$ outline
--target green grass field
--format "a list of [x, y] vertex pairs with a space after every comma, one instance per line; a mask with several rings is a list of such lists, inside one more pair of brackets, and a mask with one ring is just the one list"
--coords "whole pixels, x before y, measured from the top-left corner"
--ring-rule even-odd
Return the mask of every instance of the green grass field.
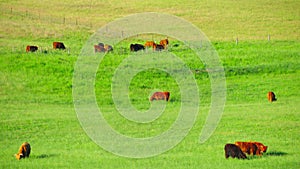
[[[300, 105], [299, 89], [300, 83], [300, 19], [299, 10], [300, 2], [296, 0], [282, 1], [267, 0], [262, 2], [257, 0], [251, 1], [190, 1], [186, 2], [176, 1], [121, 1], [115, 0], [107, 2], [93, 1], [26, 1], [4, 1], [0, 2], [0, 87], [0, 168], [210, 168], [300, 168], [300, 156]], [[74, 106], [72, 92], [74, 67], [82, 47], [93, 33], [103, 25], [118, 18], [131, 14], [145, 11], [169, 13], [186, 19], [201, 29], [207, 36], [218, 53], [225, 70], [227, 91], [225, 108], [217, 128], [211, 137], [204, 143], [199, 143], [199, 136], [210, 109], [211, 93], [208, 73], [204, 71], [205, 65], [200, 61], [183, 45], [175, 39], [170, 39], [170, 51], [183, 60], [192, 71], [199, 88], [200, 110], [194, 125], [188, 134], [177, 146], [166, 152], [153, 157], [137, 159], [117, 156], [103, 149], [92, 141], [86, 134], [78, 121]], [[118, 44], [114, 44], [114, 51], [104, 56], [97, 72], [95, 84], [96, 100], [107, 122], [118, 132], [131, 137], [151, 137], [166, 131], [174, 122], [180, 109], [181, 94], [176, 81], [165, 72], [154, 70], [145, 71], [138, 74], [131, 81], [129, 94], [132, 105], [139, 110], [144, 111], [151, 107], [147, 97], [153, 90], [158, 88], [171, 91], [171, 100], [167, 104], [165, 111], [157, 120], [144, 124], [132, 122], [120, 116], [113, 101], [111, 91], [112, 76], [118, 66], [130, 53], [128, 47], [131, 42], [143, 42], [152, 38], [159, 40], [161, 35], [145, 35], [127, 39]], [[268, 146], [268, 150], [262, 157], [250, 156], [248, 160], [224, 159], [224, 144], [239, 141], [249, 141], [251, 140], [261, 142]], [[21, 144], [27, 140], [32, 148], [30, 158], [17, 161], [14, 156]], [[51, 49], [52, 41], [63, 41], [69, 50], [57, 51]], [[25, 47], [29, 45], [38, 45], [45, 52], [25, 53]], [[272, 103], [268, 102], [266, 95], [268, 91], [274, 91], [278, 100]], [[236, 45], [236, 37], [240, 41]], [[173, 46], [180, 43], [178, 47]]]

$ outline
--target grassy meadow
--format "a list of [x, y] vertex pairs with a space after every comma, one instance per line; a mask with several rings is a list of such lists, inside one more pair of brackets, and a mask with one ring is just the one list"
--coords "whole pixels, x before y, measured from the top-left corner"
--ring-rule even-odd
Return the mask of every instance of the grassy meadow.
[[[121, 1], [117, 0], [105, 1], [31, 1], [0, 1], [0, 8], [0, 132], [0, 168], [211, 168], [299, 168], [300, 164], [300, 104], [299, 90], [300, 82], [300, 29], [299, 1], [295, 0], [237, 1], [191, 1], [183, 2], [178, 0], [166, 1]], [[205, 33], [218, 53], [225, 70], [227, 92], [224, 112], [215, 132], [205, 143], [199, 143], [199, 136], [210, 109], [211, 93], [209, 76], [205, 70], [205, 66], [190, 50], [175, 39], [170, 38], [169, 50], [185, 62], [192, 72], [199, 88], [200, 110], [194, 125], [186, 137], [176, 146], [167, 152], [153, 157], [137, 159], [117, 156], [103, 149], [92, 141], [84, 131], [79, 122], [74, 108], [72, 92], [74, 67], [83, 45], [97, 29], [115, 19], [138, 12], [160, 12], [172, 14], [190, 21]], [[142, 71], [131, 80], [129, 94], [132, 105], [138, 110], [144, 111], [151, 107], [148, 98], [150, 93], [155, 89], [171, 90], [171, 99], [162, 115], [151, 123], [136, 123], [123, 118], [118, 112], [112, 99], [111, 90], [112, 77], [119, 64], [131, 54], [128, 47], [132, 41], [143, 43], [147, 40], [160, 40], [164, 35], [145, 35], [137, 37], [133, 37], [114, 45], [114, 51], [105, 55], [98, 69], [95, 82], [96, 101], [108, 123], [117, 131], [127, 136], [144, 138], [158, 135], [169, 128], [175, 121], [181, 106], [181, 97], [178, 85], [174, 79], [165, 72], [157, 70]], [[268, 150], [262, 157], [250, 156], [248, 160], [224, 159], [224, 144], [250, 140], [261, 142], [268, 146]], [[17, 161], [14, 156], [21, 144], [26, 141], [33, 147], [30, 158]], [[69, 50], [61, 51], [52, 49], [52, 41], [63, 41]], [[272, 103], [268, 102], [266, 95], [268, 91], [274, 91], [278, 100]], [[39, 51], [32, 53], [25, 53], [26, 45], [39, 45]]]

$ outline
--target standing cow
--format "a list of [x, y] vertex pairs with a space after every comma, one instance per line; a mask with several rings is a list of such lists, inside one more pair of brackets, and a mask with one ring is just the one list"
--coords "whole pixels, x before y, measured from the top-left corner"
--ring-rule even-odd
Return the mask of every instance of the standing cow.
[[158, 44], [154, 44], [153, 49], [153, 50], [158, 51], [164, 50], [165, 49], [163, 45]]
[[270, 102], [276, 101], [277, 100], [274, 92], [271, 91], [267, 93], [267, 97]]
[[34, 52], [38, 50], [38, 47], [36, 46], [32, 46], [28, 45], [27, 47], [26, 45], [26, 52]]
[[152, 47], [152, 49], [155, 44], [155, 42], [153, 41], [147, 41], [144, 46], [145, 47]]
[[58, 49], [65, 50], [66, 49], [64, 44], [61, 42], [53, 42], [53, 49]]
[[146, 48], [141, 44], [131, 44], [130, 47], [130, 51], [134, 51], [135, 52], [140, 50], [144, 50]]
[[155, 92], [150, 98], [149, 100], [151, 101], [156, 100], [162, 100], [169, 101], [170, 93], [171, 92]]
[[161, 45], [165, 48], [163, 49], [167, 49], [169, 43], [168, 39], [164, 39], [160, 41], [160, 45]]

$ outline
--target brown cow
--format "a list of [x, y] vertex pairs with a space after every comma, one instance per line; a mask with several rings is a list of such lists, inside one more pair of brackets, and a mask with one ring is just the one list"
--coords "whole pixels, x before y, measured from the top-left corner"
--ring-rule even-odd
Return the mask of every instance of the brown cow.
[[105, 45], [102, 43], [97, 44], [99, 45], [94, 45], [94, 48], [95, 52], [106, 52], [113, 51], [113, 49], [111, 45], [105, 44]]
[[275, 93], [270, 91], [270, 92], [267, 93], [267, 97], [270, 102], [276, 101], [277, 100], [275, 94]]
[[26, 48], [26, 52], [34, 52], [38, 50], [38, 47], [37, 46], [33, 46], [27, 45]]
[[164, 39], [160, 41], [160, 45], [164, 46], [164, 49], [167, 49], [169, 43], [168, 39]]
[[66, 49], [63, 43], [61, 42], [53, 42], [53, 49], [60, 49], [65, 50]]
[[234, 144], [226, 144], [224, 148], [225, 153], [225, 157], [226, 159], [231, 156], [233, 158], [237, 157], [239, 160], [239, 158], [246, 159], [247, 157], [242, 151], [239, 146], [238, 146]]
[[147, 41], [144, 46], [147, 47], [152, 47], [152, 49], [155, 44], [155, 42], [153, 41]]
[[22, 159], [23, 158], [28, 158], [30, 154], [31, 148], [29, 143], [28, 142], [24, 142], [20, 147], [18, 153], [16, 154], [15, 155], [18, 160]]
[[111, 45], [105, 44], [104, 47], [105, 51], [108, 52], [113, 51], [113, 49]]
[[258, 156], [262, 155], [256, 144], [255, 144], [251, 142], [235, 142], [235, 145], [239, 146], [241, 150], [245, 153], [249, 154], [249, 155], [253, 154], [251, 155], [260, 155]]
[[154, 44], [153, 49], [153, 50], [157, 51], [161, 51], [161, 50], [165, 49], [163, 45], [158, 44]]
[[266, 146], [259, 142], [252, 142], [250, 143], [254, 143], [257, 147], [260, 154], [261, 154], [267, 151], [268, 146]]
[[171, 92], [155, 92], [150, 98], [149, 100], [151, 101], [156, 100], [164, 100], [169, 101], [170, 93]]
[[105, 50], [104, 46], [98, 45], [94, 45], [95, 54], [97, 52], [105, 52]]

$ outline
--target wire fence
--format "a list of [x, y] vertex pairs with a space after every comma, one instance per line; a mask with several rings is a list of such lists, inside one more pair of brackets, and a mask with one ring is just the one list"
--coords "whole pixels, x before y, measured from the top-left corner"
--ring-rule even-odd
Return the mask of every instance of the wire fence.
[[43, 12], [39, 11], [33, 11], [25, 9], [15, 9], [12, 7], [8, 8], [10, 9], [2, 9], [2, 15], [7, 17], [10, 18], [14, 18], [24, 20], [29, 20], [33, 23], [36, 22], [52, 24], [58, 24], [74, 26], [81, 26], [89, 28], [93, 28], [93, 26], [95, 26], [91, 20], [88, 20], [82, 17], [70, 16], [65, 15], [61, 16], [54, 15], [45, 15]]
[[[5, 17], [9, 18], [13, 18], [16, 20], [20, 20], [27, 21], [27, 23], [39, 23], [46, 26], [48, 25], [55, 24], [62, 25], [62, 27], [66, 26], [75, 27], [73, 26], [83, 27], [87, 29], [85, 30], [92, 30], [100, 27], [102, 23], [97, 23], [97, 21], [80, 17], [63, 15], [65, 16], [58, 16], [54, 14], [52, 15], [47, 15], [37, 9], [38, 10], [32, 10], [32, 11], [25, 8], [22, 9], [10, 7], [11, 8], [2, 8], [2, 15]], [[26, 46], [27, 45], [23, 45], [21, 46], [13, 46], [11, 50], [11, 52], [25, 52]], [[43, 53], [45, 53], [45, 51], [51, 51], [52, 44], [50, 44], [46, 46], [39, 46], [39, 51]], [[238, 45], [243, 42], [243, 39], [239, 37], [234, 38], [236, 39], [232, 39], [232, 43], [234, 43]], [[271, 34], [267, 34], [264, 39], [261, 40], [265, 41], [271, 41]], [[68, 48], [66, 49], [69, 54], [74, 52], [74, 49]], [[124, 31], [120, 30], [122, 32], [118, 32], [119, 35], [120, 33], [123, 37]], [[139, 36], [138, 34], [135, 38], [143, 38], [143, 36]], [[56, 33], [55, 33], [53, 37], [58, 37]], [[102, 22], [105, 23], [105, 21]]]

